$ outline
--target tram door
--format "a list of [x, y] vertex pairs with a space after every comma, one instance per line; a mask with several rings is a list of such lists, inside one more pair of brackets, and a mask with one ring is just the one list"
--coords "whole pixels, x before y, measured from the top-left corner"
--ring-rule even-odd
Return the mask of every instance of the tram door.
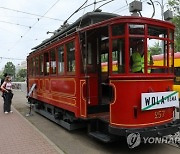
[[83, 67], [81, 71], [82, 72], [88, 77], [86, 81], [87, 83], [87, 87], [86, 85], [87, 91], [87, 97], [88, 97], [90, 101], [86, 100], [91, 103], [87, 104], [90, 106], [98, 106], [109, 105], [110, 100], [109, 75], [109, 46], [108, 27], [103, 27], [101, 28], [95, 29], [88, 31], [84, 33], [81, 43], [82, 43], [82, 53], [83, 61], [82, 59], [83, 65]]

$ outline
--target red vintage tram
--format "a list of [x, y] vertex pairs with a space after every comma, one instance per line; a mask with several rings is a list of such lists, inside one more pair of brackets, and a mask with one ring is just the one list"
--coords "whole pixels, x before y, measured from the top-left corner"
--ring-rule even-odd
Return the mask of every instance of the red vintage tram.
[[[173, 57], [168, 54], [174, 55], [174, 26], [172, 23], [143, 17], [127, 16], [119, 16], [114, 14], [94, 11], [86, 14], [70, 25], [64, 26], [57, 30], [55, 34], [34, 48], [27, 58], [28, 68], [28, 89], [30, 90], [33, 84], [37, 85], [29, 99], [30, 102], [35, 104], [35, 110], [41, 114], [70, 130], [76, 129], [84, 126], [88, 126], [88, 133], [92, 136], [104, 142], [110, 142], [122, 136], [126, 136], [131, 133], [138, 132], [142, 136], [162, 136], [174, 133], [180, 130], [180, 119], [174, 120], [174, 107], [177, 102], [178, 96], [177, 92], [172, 91], [173, 81], [174, 77], [173, 70], [174, 64]], [[139, 73], [133, 73], [131, 68], [130, 59], [131, 55], [136, 49], [137, 44], [139, 41], [143, 42], [144, 50], [144, 70]], [[164, 61], [159, 66], [148, 64], [148, 53], [150, 46], [158, 42], [161, 46]]]

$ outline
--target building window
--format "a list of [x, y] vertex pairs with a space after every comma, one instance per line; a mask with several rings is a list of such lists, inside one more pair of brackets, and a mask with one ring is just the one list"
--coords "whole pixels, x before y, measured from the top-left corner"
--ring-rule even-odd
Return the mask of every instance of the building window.
[[67, 54], [67, 72], [75, 72], [75, 49], [74, 42], [69, 42], [71, 43], [66, 44]]
[[59, 74], [64, 73], [64, 47], [62, 46], [61, 45], [58, 49], [58, 72]]
[[56, 57], [55, 50], [54, 50], [50, 52], [50, 62], [51, 66], [50, 64], [51, 69], [50, 67], [51, 71], [51, 74], [56, 74]]

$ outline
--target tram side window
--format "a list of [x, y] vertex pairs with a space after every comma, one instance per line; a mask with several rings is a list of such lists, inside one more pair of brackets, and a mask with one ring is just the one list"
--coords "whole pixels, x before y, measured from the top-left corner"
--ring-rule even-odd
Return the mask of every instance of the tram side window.
[[104, 72], [108, 72], [108, 68], [109, 56], [109, 38], [107, 37], [102, 37], [101, 40], [101, 71]]
[[62, 46], [61, 45], [58, 49], [58, 73], [60, 74], [64, 73], [64, 47]]
[[39, 75], [39, 57], [37, 57], [39, 56], [35, 57], [35, 74], [36, 76]]
[[35, 76], [35, 70], [36, 72], [35, 65], [35, 57], [33, 57], [32, 60], [32, 67], [33, 67], [32, 71], [32, 75]]
[[69, 42], [71, 43], [66, 44], [67, 54], [67, 72], [75, 72], [75, 49], [74, 42]]
[[39, 65], [40, 67], [39, 72], [40, 70], [40, 75], [43, 75], [44, 71], [44, 55], [40, 55], [39, 57], [39, 61], [40, 65]]
[[56, 74], [56, 57], [55, 50], [54, 50], [50, 52], [50, 71], [51, 69], [50, 73], [52, 74]]
[[115, 73], [125, 73], [125, 53], [124, 48], [125, 50], [124, 43], [124, 39], [115, 39], [117, 40], [113, 40], [112, 44], [113, 48], [112, 55], [112, 72]]
[[44, 73], [45, 76], [49, 75], [49, 53], [47, 52], [45, 53], [44, 54], [44, 70], [45, 68]]
[[33, 67], [32, 59], [31, 57], [29, 60], [28, 58], [28, 71], [29, 71], [28, 73], [31, 77], [32, 75], [33, 68], [32, 65]]

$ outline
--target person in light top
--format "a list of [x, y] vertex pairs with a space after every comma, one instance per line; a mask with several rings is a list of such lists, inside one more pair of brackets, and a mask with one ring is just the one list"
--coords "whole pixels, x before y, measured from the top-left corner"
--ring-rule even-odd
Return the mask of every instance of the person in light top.
[[10, 113], [14, 113], [13, 112], [11, 109], [12, 100], [13, 96], [12, 89], [11, 77], [10, 76], [6, 76], [5, 80], [1, 86], [1, 89], [3, 93], [3, 96], [2, 94], [4, 101], [4, 113], [7, 114], [10, 112]]

